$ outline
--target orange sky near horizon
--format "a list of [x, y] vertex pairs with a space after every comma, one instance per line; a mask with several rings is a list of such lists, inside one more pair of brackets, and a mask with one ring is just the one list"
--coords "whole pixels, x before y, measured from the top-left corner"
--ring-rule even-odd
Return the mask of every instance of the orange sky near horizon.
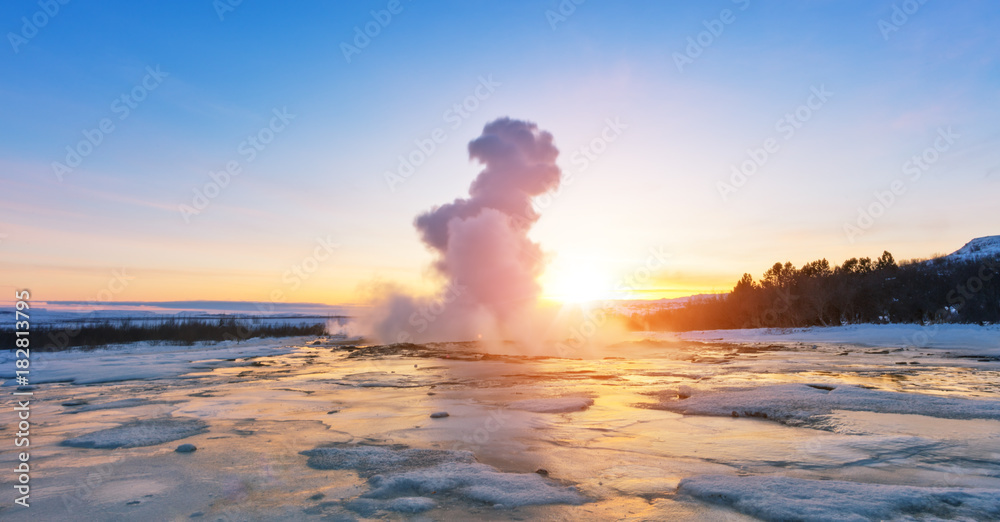
[[[348, 304], [360, 304], [368, 301], [370, 286], [380, 282], [394, 282], [423, 293], [433, 293], [436, 287], [435, 278], [429, 275], [425, 265], [416, 264], [409, 269], [386, 267], [380, 269], [367, 266], [345, 267], [342, 262], [318, 263], [314, 272], [308, 272], [301, 261], [289, 264], [284, 270], [266, 270], [247, 264], [239, 269], [216, 269], [193, 267], [169, 268], [148, 267], [131, 264], [79, 267], [69, 264], [5, 266], [3, 296], [0, 301], [9, 302], [15, 289], [30, 288], [34, 300], [75, 300], [101, 303], [111, 301], [181, 301], [198, 300]], [[710, 271], [697, 256], [677, 254], [670, 256], [676, 264], [651, 272], [649, 278], [634, 269], [601, 270], [601, 265], [590, 260], [591, 269], [574, 272], [572, 263], [566, 268], [554, 260], [549, 263], [552, 269], [542, 276], [543, 299], [561, 301], [612, 299], [641, 299], [652, 300], [700, 294], [728, 292], [745, 271], [757, 278], [776, 261], [790, 260], [797, 266], [824, 256], [836, 265], [849, 257], [876, 257], [882, 252], [876, 248], [858, 248], [838, 255], [804, 252], [782, 255], [764, 255], [717, 264], [730, 268]], [[947, 245], [939, 243], [922, 249], [889, 248], [898, 260], [929, 257], [935, 253], [949, 253], [965, 244], [960, 241]], [[644, 259], [639, 255], [632, 260], [635, 267], [643, 267]], [[21, 287], [9, 283], [18, 280], [29, 283]]]

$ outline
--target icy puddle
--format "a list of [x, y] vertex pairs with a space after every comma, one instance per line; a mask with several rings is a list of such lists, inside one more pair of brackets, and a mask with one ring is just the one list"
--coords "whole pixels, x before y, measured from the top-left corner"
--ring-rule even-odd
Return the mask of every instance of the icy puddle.
[[[586, 360], [485, 354], [475, 344], [376, 346], [346, 346], [326, 341], [287, 346], [277, 341], [237, 347], [102, 352], [90, 360], [84, 352], [50, 357], [33, 400], [31, 510], [1, 508], [4, 520], [731, 520], [988, 520], [1000, 518], [1000, 362], [988, 357], [960, 357], [938, 350], [865, 347], [841, 344], [730, 344], [648, 339], [611, 346], [600, 357]], [[1, 465], [13, 470], [16, 455], [4, 451]], [[5, 422], [1, 435], [13, 439], [13, 425]]]

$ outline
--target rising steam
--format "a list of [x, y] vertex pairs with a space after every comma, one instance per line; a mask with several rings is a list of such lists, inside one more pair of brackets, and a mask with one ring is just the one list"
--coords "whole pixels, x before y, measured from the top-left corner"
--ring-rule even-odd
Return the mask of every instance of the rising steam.
[[371, 334], [381, 342], [400, 342], [438, 340], [504, 339], [521, 337], [520, 327], [526, 324], [540, 293], [538, 279], [544, 268], [544, 257], [539, 245], [528, 239], [528, 232], [540, 216], [531, 205], [532, 198], [558, 188], [562, 174], [555, 162], [558, 155], [550, 133], [538, 130], [536, 124], [502, 117], [486, 125], [481, 136], [470, 142], [468, 148], [470, 157], [485, 165], [469, 188], [469, 197], [457, 199], [418, 216], [414, 223], [422, 240], [437, 256], [433, 269], [443, 278], [443, 288], [435, 298], [418, 298], [399, 292], [388, 294], [375, 308], [369, 319]]

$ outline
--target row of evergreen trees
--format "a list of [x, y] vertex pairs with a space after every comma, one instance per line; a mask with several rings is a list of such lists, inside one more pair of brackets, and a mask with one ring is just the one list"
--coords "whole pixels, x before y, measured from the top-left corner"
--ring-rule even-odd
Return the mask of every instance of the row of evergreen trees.
[[776, 327], [828, 326], [855, 323], [922, 323], [931, 322], [1000, 323], [1000, 256], [973, 258], [941, 258], [897, 264], [890, 252], [885, 252], [878, 258], [851, 258], [835, 268], [824, 258], [797, 268], [789, 262], [773, 264], [758, 282], [749, 274], [744, 275], [729, 294], [694, 300], [682, 307], [645, 314], [633, 314], [630, 319], [633, 328], [683, 330]]

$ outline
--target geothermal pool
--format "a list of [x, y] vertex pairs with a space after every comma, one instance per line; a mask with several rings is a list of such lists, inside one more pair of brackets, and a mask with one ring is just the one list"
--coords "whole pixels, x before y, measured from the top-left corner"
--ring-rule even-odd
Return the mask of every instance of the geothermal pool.
[[[807, 333], [778, 340], [705, 334], [685, 338], [651, 333], [596, 350], [587, 360], [491, 354], [475, 343], [373, 346], [320, 339], [267, 340], [193, 347], [141, 346], [56, 354], [33, 367], [31, 508], [4, 504], [0, 517], [9, 520], [319, 520], [395, 519], [458, 520], [707, 520], [802, 519], [886, 520], [993, 519], [1000, 517], [1000, 355], [989, 342], [949, 348], [941, 335], [933, 348], [811, 340]], [[4, 451], [2, 467], [13, 470], [16, 455]], [[15, 425], [4, 423], [2, 436], [13, 440]], [[175, 452], [185, 442], [196, 446], [194, 453]], [[10, 496], [12, 473], [2, 479]]]

